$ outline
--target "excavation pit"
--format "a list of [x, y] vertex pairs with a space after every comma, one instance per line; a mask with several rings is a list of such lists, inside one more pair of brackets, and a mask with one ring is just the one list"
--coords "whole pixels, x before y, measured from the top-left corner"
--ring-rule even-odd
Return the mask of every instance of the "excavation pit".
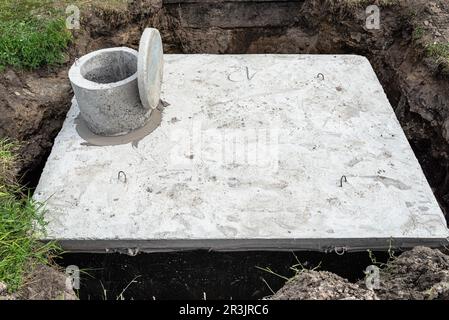
[[335, 251], [413, 247], [417, 245], [440, 246], [445, 244], [449, 235], [444, 217], [368, 60], [355, 55], [164, 55], [164, 81], [160, 98], [168, 103], [160, 126], [137, 143], [111, 146], [89, 146], [77, 133], [74, 123], [80, 109], [75, 101], [57, 138], [34, 195], [35, 200], [46, 201], [47, 239], [59, 241], [68, 251], [103, 252], [121, 251], [129, 253], [197, 249], [230, 250], [306, 250]]

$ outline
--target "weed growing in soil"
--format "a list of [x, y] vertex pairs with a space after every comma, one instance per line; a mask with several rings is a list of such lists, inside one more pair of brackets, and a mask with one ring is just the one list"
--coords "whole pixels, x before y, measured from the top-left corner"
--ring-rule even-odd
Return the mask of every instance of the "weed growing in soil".
[[422, 27], [418, 26], [413, 31], [412, 36], [412, 40], [415, 41], [416, 41], [422, 38], [425, 33], [424, 29]]
[[52, 65], [64, 62], [64, 52], [72, 38], [71, 32], [65, 28], [65, 20], [58, 9], [54, 9], [52, 6], [53, 1], [47, 0], [25, 0], [21, 1], [11, 0], [3, 0], [0, 4], [0, 69], [9, 66], [20, 68], [35, 69], [45, 65]]
[[433, 43], [426, 46], [427, 53], [428, 55], [435, 58], [439, 61], [446, 64], [447, 65], [449, 65], [449, 43]]
[[10, 292], [17, 290], [23, 285], [25, 274], [31, 271], [38, 264], [48, 264], [52, 252], [56, 249], [56, 245], [53, 243], [42, 244], [36, 238], [37, 232], [44, 232], [45, 225], [42, 214], [42, 208], [41, 204], [34, 202], [29, 195], [25, 195], [17, 184], [13, 182], [10, 173], [16, 160], [14, 151], [17, 147], [16, 144], [6, 140], [0, 140], [0, 281], [6, 284]]
[[[301, 272], [309, 270], [314, 271], [318, 270], [321, 266], [321, 262], [316, 266], [312, 268], [308, 268], [303, 265], [295, 254], [292, 251], [292, 253], [295, 258], [297, 262], [297, 263], [290, 267], [290, 271], [291, 269], [294, 273], [294, 276], [288, 277], [275, 272], [268, 267], [264, 268], [262, 267], [256, 266], [257, 269], [264, 271], [268, 273], [276, 276], [286, 281], [286, 283], [293, 281]], [[272, 294], [276, 294], [275, 293], [270, 286], [267, 281], [263, 278], [261, 279], [272, 293]]]

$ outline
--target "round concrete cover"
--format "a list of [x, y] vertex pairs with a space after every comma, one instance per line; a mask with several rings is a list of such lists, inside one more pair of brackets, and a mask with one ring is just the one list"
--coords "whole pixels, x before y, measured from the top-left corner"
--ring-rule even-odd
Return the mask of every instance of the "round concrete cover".
[[146, 28], [143, 33], [140, 40], [138, 59], [138, 83], [139, 93], [142, 104], [147, 110], [154, 109], [158, 106], [160, 95], [163, 72], [163, 52], [161, 36], [158, 30], [153, 28]]

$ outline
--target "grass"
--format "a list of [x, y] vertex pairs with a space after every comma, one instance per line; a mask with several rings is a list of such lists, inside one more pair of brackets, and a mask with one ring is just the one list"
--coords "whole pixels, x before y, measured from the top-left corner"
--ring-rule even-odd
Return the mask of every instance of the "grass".
[[54, 1], [46, 0], [3, 0], [0, 4], [0, 69], [4, 69], [7, 66], [24, 69], [36, 69], [45, 65], [55, 65], [64, 62], [64, 53], [72, 38], [72, 34], [66, 27], [63, 12], [59, 9], [55, 9], [52, 5]]
[[81, 15], [85, 14], [89, 5], [94, 5], [98, 8], [124, 10], [129, 0], [111, 0], [107, 1], [97, 0], [0, 0], [0, 71], [9, 66], [18, 69], [37, 69], [46, 65], [57, 65], [64, 62], [66, 50], [73, 38], [71, 31], [66, 28], [66, 15], [65, 10], [68, 5], [75, 5], [79, 7]]
[[413, 29], [411, 36], [412, 41], [416, 49], [417, 49], [422, 53], [423, 57], [428, 58], [428, 61], [438, 67], [438, 73], [446, 75], [449, 75], [449, 42], [440, 38], [436, 40], [434, 30], [425, 25], [423, 21], [425, 19], [422, 10], [418, 11], [411, 9], [410, 16], [408, 20], [410, 25]]
[[420, 39], [424, 36], [425, 32], [423, 28], [419, 26], [415, 28], [414, 29], [412, 35], [412, 40], [415, 41], [419, 40]]
[[442, 62], [446, 64], [449, 64], [449, 42], [447, 43], [438, 43], [428, 44], [426, 47], [426, 51], [429, 56], [434, 58], [438, 61]]
[[[294, 272], [294, 276], [288, 277], [275, 272], [268, 267], [263, 267], [255, 266], [255, 268], [263, 271], [273, 275], [282, 279], [286, 281], [285, 283], [287, 283], [294, 280], [301, 272], [309, 270], [310, 271], [315, 271], [321, 268], [321, 262], [316, 266], [312, 268], [307, 268], [303, 265], [295, 254], [296, 253], [292, 252], [293, 255], [296, 260], [297, 263], [288, 268]], [[262, 280], [271, 292], [273, 294], [275, 294], [271, 287], [268, 283], [264, 278], [261, 278]]]
[[13, 168], [14, 162], [14, 152], [17, 147], [16, 144], [8, 140], [0, 140], [0, 186], [4, 186], [13, 183], [14, 178], [13, 177], [11, 168]]
[[43, 214], [42, 205], [33, 201], [30, 196], [23, 193], [22, 190], [13, 180], [10, 173], [17, 159], [15, 155], [17, 145], [7, 140], [0, 140], [0, 281], [6, 284], [9, 292], [13, 292], [21, 288], [24, 283], [26, 273], [31, 272], [36, 264], [48, 264], [52, 254], [57, 249], [54, 243], [43, 244], [37, 240], [37, 233], [44, 233], [45, 225], [43, 218]]
[[13, 66], [11, 67], [26, 69], [36, 69], [45, 65], [55, 65], [64, 62], [64, 52], [71, 38], [70, 33], [65, 30], [65, 21], [58, 19], [53, 20], [35, 19], [34, 18], [24, 21], [13, 21], [0, 23], [0, 67]]

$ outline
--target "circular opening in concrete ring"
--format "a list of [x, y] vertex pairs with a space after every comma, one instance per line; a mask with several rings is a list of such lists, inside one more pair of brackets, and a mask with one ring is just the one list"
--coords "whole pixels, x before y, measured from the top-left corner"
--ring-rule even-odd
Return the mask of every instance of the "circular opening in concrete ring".
[[80, 73], [83, 78], [90, 81], [101, 84], [108, 84], [122, 81], [136, 74], [137, 70], [137, 55], [130, 51], [118, 48], [115, 50], [101, 50], [92, 55], [82, 62], [80, 66]]

